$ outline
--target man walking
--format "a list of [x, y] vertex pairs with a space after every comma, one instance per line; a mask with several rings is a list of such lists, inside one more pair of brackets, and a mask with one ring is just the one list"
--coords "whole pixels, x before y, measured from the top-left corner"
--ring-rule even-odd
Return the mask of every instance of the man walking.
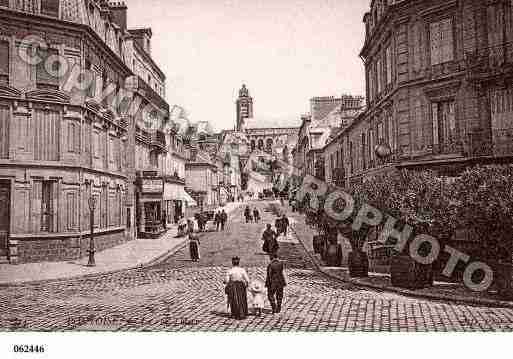
[[286, 286], [286, 282], [284, 270], [284, 263], [278, 259], [277, 253], [271, 253], [271, 263], [267, 266], [266, 286], [268, 290], [268, 298], [271, 305], [273, 314], [281, 312], [283, 298], [284, 288]]
[[281, 220], [282, 228], [282, 233], [283, 231], [285, 238], [287, 235], [287, 231], [290, 224], [289, 220], [284, 213]]
[[260, 218], [260, 215], [258, 209], [255, 207], [253, 211], [253, 215], [254, 217], [255, 223], [258, 223]]
[[219, 231], [221, 223], [221, 216], [220, 211], [217, 211], [215, 214], [214, 218], [215, 228], [216, 226], [216, 231]]
[[221, 213], [221, 230], [223, 231], [225, 230], [225, 226], [227, 222], [228, 218], [227, 214], [224, 209], [223, 209]]
[[263, 232], [262, 239], [264, 243], [263, 244], [263, 251], [268, 254], [272, 253], [272, 251], [276, 251], [277, 253], [277, 249], [276, 247], [278, 244], [276, 240], [277, 235], [275, 231], [273, 230], [272, 229], [271, 224], [267, 224], [266, 230]]

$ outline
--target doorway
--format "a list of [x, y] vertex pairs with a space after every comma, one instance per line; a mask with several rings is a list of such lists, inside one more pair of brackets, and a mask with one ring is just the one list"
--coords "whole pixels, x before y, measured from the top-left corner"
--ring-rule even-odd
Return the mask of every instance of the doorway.
[[10, 217], [10, 181], [6, 180], [0, 180], [0, 257], [8, 257], [9, 241]]

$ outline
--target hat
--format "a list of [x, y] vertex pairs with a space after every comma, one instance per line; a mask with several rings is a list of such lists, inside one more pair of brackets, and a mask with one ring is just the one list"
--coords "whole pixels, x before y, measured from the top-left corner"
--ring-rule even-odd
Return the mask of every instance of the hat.
[[265, 286], [263, 282], [261, 280], [257, 279], [252, 281], [249, 287], [250, 291], [255, 292], [262, 292], [265, 290]]

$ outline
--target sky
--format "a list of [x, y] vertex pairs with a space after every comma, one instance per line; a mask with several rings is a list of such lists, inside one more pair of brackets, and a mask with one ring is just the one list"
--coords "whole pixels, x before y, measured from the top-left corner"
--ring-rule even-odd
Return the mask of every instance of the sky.
[[151, 27], [153, 32], [151, 55], [166, 75], [166, 99], [171, 106], [178, 105], [185, 108], [192, 122], [209, 121], [216, 130], [234, 128], [236, 118], [235, 103], [241, 84], [246, 83], [254, 102], [254, 117], [288, 122], [309, 111], [309, 99], [316, 96], [339, 96], [344, 93], [364, 96], [365, 80], [362, 61], [358, 55], [364, 40], [363, 16], [371, 0], [134, 0], [125, 0], [128, 7], [128, 27]]

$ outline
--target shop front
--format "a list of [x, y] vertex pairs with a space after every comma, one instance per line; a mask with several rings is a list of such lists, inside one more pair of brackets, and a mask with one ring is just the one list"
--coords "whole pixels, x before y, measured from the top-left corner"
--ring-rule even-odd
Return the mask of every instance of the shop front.
[[163, 217], [163, 203], [164, 183], [162, 178], [158, 177], [152, 177], [150, 178], [140, 178], [138, 181], [138, 189], [136, 198], [137, 204], [137, 210], [136, 217], [138, 232], [138, 238], [159, 238], [165, 231]]
[[166, 224], [177, 224], [180, 218], [186, 215], [185, 211], [187, 207], [193, 207], [197, 206], [196, 201], [185, 191], [184, 187], [184, 183], [169, 182], [167, 180], [164, 184], [163, 205], [164, 210], [163, 214], [166, 218]]

